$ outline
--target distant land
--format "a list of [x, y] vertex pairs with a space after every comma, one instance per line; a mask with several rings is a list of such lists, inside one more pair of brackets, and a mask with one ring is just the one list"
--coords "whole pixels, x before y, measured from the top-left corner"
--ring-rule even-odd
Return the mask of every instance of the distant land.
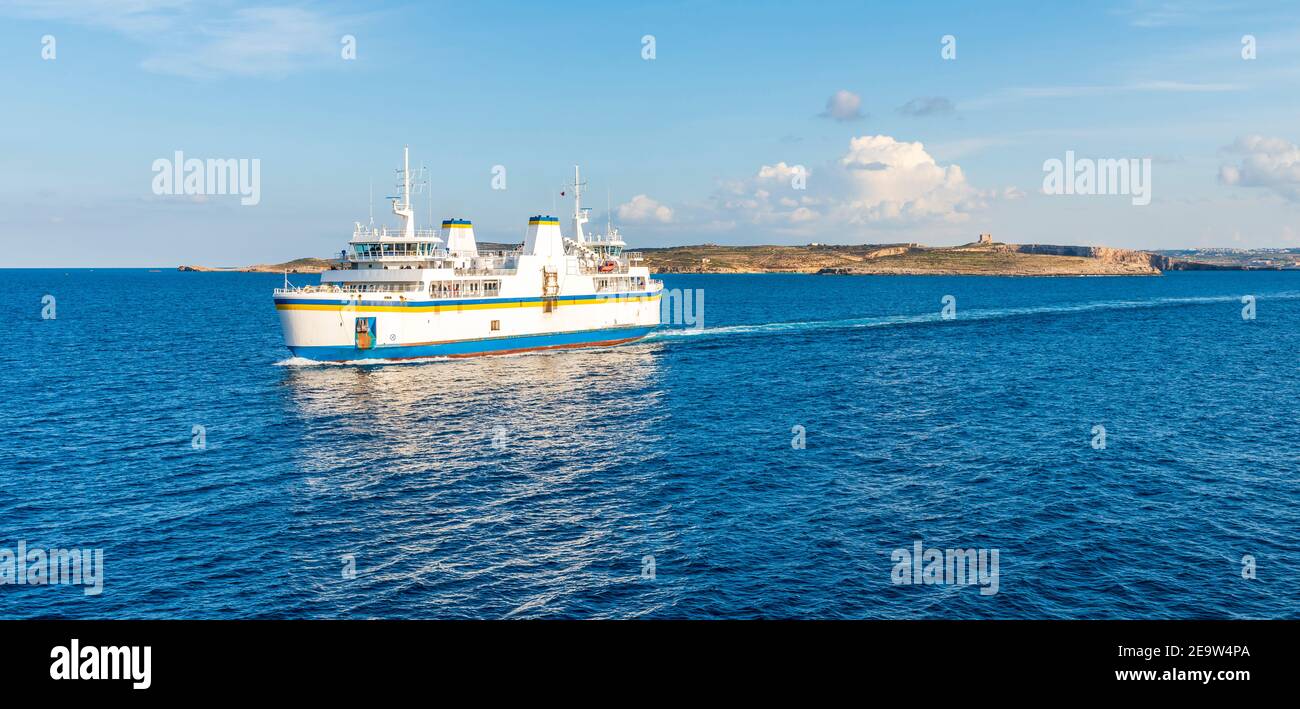
[[1146, 253], [1110, 248], [1060, 246], [1028, 246], [993, 243], [978, 243], [952, 247], [927, 247], [916, 244], [769, 246], [733, 246], [707, 245], [642, 250], [652, 271], [674, 273], [757, 273], [772, 272], [844, 275], [1009, 275], [1032, 276], [1081, 275], [1159, 275], [1165, 262]]
[[[1023, 276], [1152, 275], [1178, 270], [1275, 270], [1300, 268], [1300, 249], [1199, 249], [1144, 251], [1098, 246], [1075, 246], [1000, 243], [983, 234], [978, 242], [952, 247], [929, 247], [912, 243], [861, 245], [810, 244], [801, 246], [752, 245], [738, 246], [712, 244], [638, 249], [653, 273], [808, 273], [832, 275], [1000, 275]], [[181, 271], [318, 273], [334, 266], [338, 260], [308, 257], [282, 263], [235, 267], [180, 266]], [[488, 250], [511, 250], [519, 244], [479, 243], [480, 248]]]
[[330, 259], [310, 257], [306, 257], [278, 264], [261, 264], [243, 267], [214, 267], [191, 265], [181, 266], [176, 270], [194, 272], [238, 272], [311, 273], [317, 273], [328, 270], [338, 263], [338, 259]]
[[1300, 269], [1300, 248], [1283, 249], [1279, 248], [1253, 249], [1227, 248], [1202, 248], [1198, 249], [1164, 250], [1154, 252], [1171, 258], [1209, 264], [1228, 266], [1238, 266], [1250, 269]]

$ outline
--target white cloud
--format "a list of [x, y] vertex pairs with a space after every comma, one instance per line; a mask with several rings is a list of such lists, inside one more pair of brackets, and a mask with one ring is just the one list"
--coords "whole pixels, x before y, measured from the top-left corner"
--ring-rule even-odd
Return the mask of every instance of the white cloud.
[[847, 90], [841, 89], [828, 98], [825, 111], [820, 116], [843, 122], [859, 120], [865, 117], [861, 110], [861, 97]]
[[199, 28], [204, 39], [191, 45], [161, 51], [143, 62], [141, 67], [153, 72], [203, 78], [225, 75], [281, 77], [314, 64], [323, 65], [340, 59], [340, 37], [347, 33], [339, 21], [316, 12], [296, 7], [274, 7], [238, 9], [231, 17], [209, 22]]
[[192, 8], [191, 0], [11, 0], [0, 6], [0, 11], [18, 18], [68, 22], [89, 27], [100, 27], [131, 36], [144, 37], [154, 33], [170, 31], [176, 26], [178, 16]]
[[1219, 26], [1226, 19], [1238, 19], [1243, 12], [1242, 8], [1216, 0], [1183, 0], [1179, 2], [1171, 2], [1167, 0], [1133, 0], [1128, 5], [1114, 8], [1111, 13], [1126, 18], [1130, 26], [1151, 29], [1184, 26]]
[[1220, 167], [1219, 179], [1222, 184], [1246, 187], [1259, 187], [1270, 189], [1290, 201], [1300, 201], [1300, 146], [1281, 138], [1271, 138], [1258, 135], [1251, 135], [1239, 138], [1224, 150], [1242, 156], [1237, 164], [1225, 164]]
[[757, 179], [762, 182], [770, 185], [784, 183], [791, 184], [794, 178], [801, 173], [805, 175], [809, 174], [807, 170], [799, 166], [788, 165], [782, 161], [773, 166], [762, 166], [757, 175]]
[[1007, 146], [1016, 142], [1015, 138], [1004, 136], [991, 136], [960, 139], [930, 145], [929, 151], [939, 159], [952, 160], [974, 154], [982, 153], [991, 149]]
[[237, 8], [179, 0], [16, 0], [0, 5], [0, 13], [23, 18], [68, 23], [115, 32], [143, 45], [148, 53], [140, 66], [146, 71], [197, 78], [213, 78], [225, 76], [256, 77], [281, 77], [313, 66], [344, 65], [340, 55], [342, 34], [357, 33], [361, 20], [298, 6]]
[[620, 221], [631, 223], [671, 223], [674, 215], [672, 208], [662, 204], [644, 194], [640, 194], [635, 196], [629, 201], [616, 207], [616, 214]]
[[845, 221], [856, 224], [884, 220], [938, 219], [945, 221], [964, 221], [969, 211], [983, 206], [992, 195], [972, 188], [967, 182], [959, 165], [940, 166], [929, 154], [920, 142], [900, 142], [889, 136], [860, 136], [851, 140], [849, 152], [839, 161], [847, 187], [843, 203], [836, 209]]
[[797, 207], [790, 215], [790, 219], [792, 223], [798, 223], [815, 220], [819, 218], [819, 215], [815, 212], [805, 207]]
[[1101, 85], [1071, 85], [1016, 87], [1001, 89], [987, 95], [962, 102], [958, 108], [962, 110], [986, 109], [1010, 103], [1036, 99], [1061, 99], [1099, 97], [1137, 93], [1218, 93], [1239, 91], [1246, 88], [1240, 84], [1217, 82], [1193, 82], [1162, 80], [1144, 80], [1117, 84]]
[[885, 135], [870, 135], [852, 138], [847, 152], [838, 160], [816, 170], [804, 170], [806, 189], [795, 189], [795, 177], [802, 168], [782, 162], [761, 166], [751, 178], [726, 183], [714, 199], [711, 212], [704, 215], [711, 221], [767, 226], [783, 233], [807, 235], [838, 227], [844, 236], [878, 226], [897, 226], [922, 223], [960, 223], [969, 219], [969, 213], [983, 208], [996, 199], [1016, 199], [1024, 194], [1014, 188], [984, 191], [969, 185], [960, 165], [939, 165], [920, 142], [902, 142]]

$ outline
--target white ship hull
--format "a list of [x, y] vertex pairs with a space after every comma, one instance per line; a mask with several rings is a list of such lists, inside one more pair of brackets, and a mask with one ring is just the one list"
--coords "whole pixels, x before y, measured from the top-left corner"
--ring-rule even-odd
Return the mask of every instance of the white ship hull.
[[[276, 295], [275, 300], [287, 346], [297, 356], [320, 361], [342, 361], [449, 356], [458, 357], [575, 347], [616, 345], [638, 339], [652, 331], [660, 323], [660, 296], [659, 289], [632, 293], [560, 296], [553, 298], [413, 299], [395, 295], [367, 294], [345, 298], [343, 294], [325, 292]], [[358, 334], [357, 319], [366, 320], [363, 333]]]

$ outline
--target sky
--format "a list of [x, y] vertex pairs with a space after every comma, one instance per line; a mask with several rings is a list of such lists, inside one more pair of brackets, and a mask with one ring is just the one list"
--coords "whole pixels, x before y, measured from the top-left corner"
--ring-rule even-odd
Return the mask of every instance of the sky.
[[[1300, 246], [1300, 6], [1264, 1], [1042, 3], [708, 2], [237, 3], [220, 0], [0, 0], [0, 267], [173, 267], [180, 264], [245, 265], [336, 253], [374, 207], [376, 223], [397, 224], [387, 204], [404, 144], [428, 171], [428, 189], [413, 199], [418, 221], [472, 218], [479, 241], [520, 241], [531, 214], [570, 215], [573, 165], [581, 164], [594, 223], [603, 227], [609, 212], [632, 248], [691, 244], [966, 243], [985, 232], [1012, 243], [1089, 244], [1148, 249]], [[191, 159], [256, 161], [257, 199], [159, 183], [178, 150]], [[1128, 183], [1080, 178], [1089, 165], [1129, 168]], [[1048, 179], [1053, 161], [1072, 166], [1066, 190]]]

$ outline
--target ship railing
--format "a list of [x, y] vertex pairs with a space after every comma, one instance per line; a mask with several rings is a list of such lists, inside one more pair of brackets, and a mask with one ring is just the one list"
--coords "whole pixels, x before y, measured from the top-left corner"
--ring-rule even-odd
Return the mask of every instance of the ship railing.
[[[463, 261], [464, 257], [455, 257], [444, 254], [436, 255], [410, 254], [369, 254], [359, 255], [353, 254], [348, 256], [348, 262], [353, 263], [405, 263], [420, 268], [440, 269], [445, 268], [454, 268], [456, 275], [517, 275], [517, 268], [482, 268], [460, 267], [453, 266], [458, 259]], [[503, 257], [499, 256], [494, 257], [511, 262], [509, 254]]]
[[348, 259], [355, 262], [392, 261], [428, 261], [441, 260], [448, 257], [428, 254], [410, 253], [384, 253], [349, 254]]
[[274, 288], [274, 295], [285, 295], [309, 293], [370, 293], [374, 292], [389, 293], [404, 293], [421, 290], [419, 284], [415, 282], [404, 282], [402, 283], [347, 284], [328, 284], [283, 288]]
[[454, 276], [514, 276], [518, 274], [518, 269], [499, 269], [477, 268], [458, 268], [454, 270]]
[[436, 288], [428, 292], [430, 297], [440, 299], [462, 299], [485, 298], [494, 298], [500, 296], [500, 290], [496, 288], [487, 288], [476, 291], [468, 291], [449, 288]]
[[[354, 230], [352, 239], [362, 241], [375, 238], [386, 239], [399, 239], [404, 237], [403, 231], [399, 229], [390, 229], [386, 227], [371, 228], [365, 227]], [[440, 238], [439, 230], [431, 228], [417, 229], [412, 230], [415, 238], [428, 238], [435, 237]]]

